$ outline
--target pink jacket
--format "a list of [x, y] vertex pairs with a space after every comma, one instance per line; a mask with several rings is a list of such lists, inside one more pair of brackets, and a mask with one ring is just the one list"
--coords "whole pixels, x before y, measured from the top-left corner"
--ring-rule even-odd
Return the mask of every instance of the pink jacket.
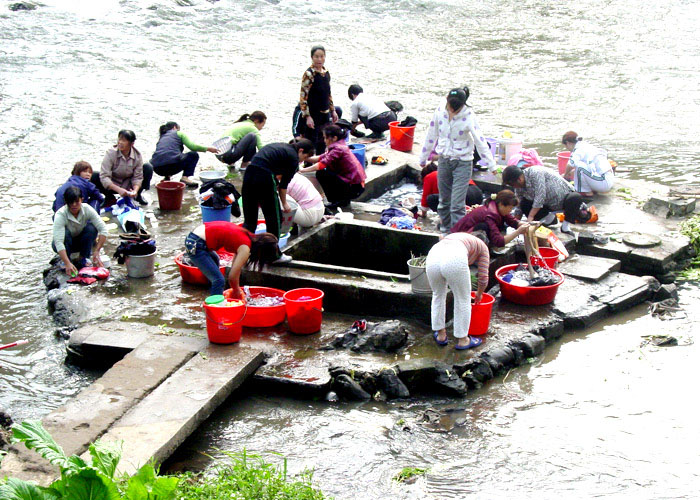
[[521, 161], [525, 162], [524, 168], [532, 166], [544, 166], [536, 150], [534, 149], [521, 149], [519, 152], [511, 156], [508, 160], [507, 164], [508, 166], [517, 165]]

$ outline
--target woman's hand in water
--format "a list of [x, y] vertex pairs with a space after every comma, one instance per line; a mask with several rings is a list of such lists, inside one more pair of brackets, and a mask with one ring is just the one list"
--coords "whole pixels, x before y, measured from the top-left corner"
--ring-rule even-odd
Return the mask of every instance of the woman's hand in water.
[[291, 212], [291, 208], [289, 204], [286, 201], [282, 206], [282, 208], [283, 212], [287, 213]]
[[308, 128], [314, 129], [315, 127], [315, 125], [312, 117], [309, 114], [306, 119], [306, 124]]

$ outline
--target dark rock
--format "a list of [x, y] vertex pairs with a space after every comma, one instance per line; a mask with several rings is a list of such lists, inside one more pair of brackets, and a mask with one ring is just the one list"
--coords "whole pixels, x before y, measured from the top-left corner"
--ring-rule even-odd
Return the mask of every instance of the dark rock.
[[678, 300], [678, 290], [676, 285], [671, 283], [672, 284], [666, 284], [660, 285], [659, 289], [655, 292], [652, 298], [652, 302], [658, 302], [670, 298]]
[[668, 272], [657, 277], [661, 284], [671, 284], [675, 282], [676, 278], [676, 274], [673, 272]]
[[436, 393], [452, 396], [461, 397], [467, 394], [468, 389], [466, 384], [458, 375], [456, 371], [447, 365], [444, 365], [444, 369], [439, 369], [436, 374], [435, 378], [432, 382], [433, 391]]
[[432, 360], [421, 359], [413, 361], [402, 363], [397, 366], [399, 372], [398, 376], [404, 382], [410, 393], [419, 392], [430, 394], [442, 394], [450, 396], [463, 396], [467, 391], [467, 387], [465, 383], [459, 376], [456, 370], [449, 365]]
[[524, 363], [525, 359], [524, 350], [518, 345], [514, 345], [511, 341], [506, 345], [513, 353], [513, 366], [519, 366]]
[[648, 283], [650, 291], [654, 293], [655, 293], [660, 289], [661, 285], [661, 284], [657, 279], [652, 276], [643, 276], [642, 279], [643, 279]]
[[564, 332], [564, 322], [559, 319], [541, 323], [531, 332], [544, 338], [546, 344], [550, 344], [560, 338]]
[[488, 363], [495, 375], [500, 374], [514, 366], [514, 362], [515, 358], [512, 349], [506, 346], [501, 347], [497, 347], [481, 354], [480, 357]]
[[87, 309], [86, 305], [80, 302], [78, 298], [69, 293], [67, 288], [51, 289], [47, 295], [49, 310], [56, 324], [67, 327], [76, 326], [87, 314]]
[[0, 410], [0, 428], [3, 428], [9, 430], [13, 423], [13, 421], [11, 417], [8, 413], [1, 409]]
[[402, 362], [397, 365], [398, 372], [398, 376], [408, 388], [410, 392], [421, 391], [427, 386], [435, 375], [436, 371], [436, 366], [441, 364], [435, 360], [424, 358], [418, 358], [408, 361]]
[[321, 348], [322, 350], [350, 348], [353, 352], [394, 352], [405, 345], [408, 337], [408, 333], [399, 320], [391, 320], [373, 324], [368, 324], [365, 332], [355, 332], [351, 330], [337, 336], [327, 345]]
[[18, 2], [12, 3], [7, 7], [12, 11], [31, 11], [36, 9], [38, 5], [32, 2], [21, 1], [23, 2]]
[[365, 401], [371, 399], [371, 395], [362, 389], [362, 387], [348, 375], [342, 374], [335, 378], [334, 379], [332, 385], [334, 391], [342, 398], [348, 400], [358, 400]]
[[389, 368], [379, 372], [376, 377], [376, 384], [388, 399], [405, 398], [410, 397], [410, 392], [406, 386], [397, 375], [397, 370]]
[[511, 341], [509, 345], [513, 348], [516, 348], [522, 352], [525, 358], [532, 358], [541, 354], [544, 352], [545, 342], [544, 338], [540, 336], [532, 334], [526, 334], [525, 336], [519, 339]]
[[65, 283], [66, 278], [60, 279], [66, 275], [64, 271], [53, 265], [52, 267], [45, 269], [43, 275], [43, 280], [44, 284], [48, 290], [59, 288], [61, 284]]
[[75, 329], [75, 326], [69, 326], [65, 327], [57, 328], [54, 332], [55, 336], [60, 339], [65, 340], [70, 340], [71, 336], [71, 332]]
[[481, 358], [474, 358], [462, 363], [453, 365], [455, 370], [464, 378], [468, 374], [480, 383], [482, 383], [493, 378], [493, 372], [488, 362]]

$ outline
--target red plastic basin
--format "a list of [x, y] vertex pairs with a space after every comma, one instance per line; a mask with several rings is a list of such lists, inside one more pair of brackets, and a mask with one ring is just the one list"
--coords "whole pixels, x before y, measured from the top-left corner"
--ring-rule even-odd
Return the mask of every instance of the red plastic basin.
[[[280, 305], [267, 307], [261, 306], [248, 306], [247, 311], [241, 326], [250, 327], [269, 327], [277, 325], [283, 322], [286, 317], [286, 309], [285, 304], [283, 301]], [[264, 296], [272, 296], [283, 297], [285, 293], [283, 290], [273, 288], [256, 286], [248, 286], [251, 297]], [[224, 296], [228, 298], [232, 291], [229, 289], [224, 292]]]
[[[200, 269], [195, 266], [190, 266], [183, 263], [182, 258], [185, 252], [183, 252], [176, 256], [174, 260], [178, 267], [183, 281], [191, 284], [210, 285], [209, 281], [200, 270]], [[221, 272], [226, 278], [226, 268], [223, 266], [219, 267]]]
[[[472, 304], [471, 309], [471, 319], [469, 327], [468, 335], [473, 336], [480, 336], [485, 334], [488, 330], [490, 323], [490, 319], [493, 305], [495, 300], [493, 296], [485, 292], [482, 297], [482, 301], [478, 304]], [[471, 292], [472, 299], [474, 298], [477, 292]]]
[[538, 287], [525, 287], [515, 286], [502, 280], [501, 276], [513, 269], [517, 268], [519, 264], [513, 264], [500, 267], [495, 274], [496, 280], [498, 281], [503, 298], [515, 303], [523, 305], [542, 305], [550, 303], [554, 300], [559, 286], [564, 282], [564, 276], [558, 271], [552, 268], [552, 273], [561, 278], [560, 282], [554, 285]]
[[539, 257], [533, 256], [530, 258], [533, 265], [544, 266], [540, 260], [544, 260], [545, 265], [551, 269], [556, 268], [558, 264], [558, 260], [560, 255], [559, 251], [553, 248], [546, 247], [542, 247], [538, 249], [542, 259], [537, 258]]

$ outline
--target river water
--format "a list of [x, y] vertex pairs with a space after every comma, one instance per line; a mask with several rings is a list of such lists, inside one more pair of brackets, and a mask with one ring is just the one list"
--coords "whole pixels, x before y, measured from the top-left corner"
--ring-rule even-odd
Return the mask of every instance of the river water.
[[[471, 103], [486, 134], [497, 137], [506, 131], [521, 136], [551, 162], [563, 132], [570, 129], [607, 149], [629, 177], [669, 185], [691, 182], [700, 159], [700, 40], [695, 34], [700, 15], [697, 2], [677, 0], [655, 4], [640, 1], [584, 0], [573, 6], [533, 0], [496, 2], [416, 0], [360, 1], [251, 0], [45, 1], [34, 11], [11, 12], [6, 1], [0, 2], [0, 157], [0, 343], [29, 337], [30, 345], [0, 352], [0, 405], [18, 418], [40, 417], [77, 392], [95, 375], [63, 365], [65, 342], [54, 337], [40, 274], [50, 257], [51, 199], [77, 160], [87, 160], [97, 168], [120, 128], [135, 129], [139, 151], [150, 158], [160, 124], [174, 119], [191, 138], [205, 144], [214, 141], [240, 114], [262, 108], [269, 117], [263, 141], [287, 140], [301, 75], [309, 63], [308, 49], [317, 42], [325, 43], [336, 103], [347, 108], [346, 86], [358, 82], [370, 93], [397, 100], [419, 121], [416, 139], [420, 140], [431, 112], [451, 87], [466, 83], [471, 87]], [[688, 457], [680, 443], [689, 443], [698, 426], [683, 416], [685, 392], [658, 386], [673, 380], [677, 369], [694, 367], [693, 348], [674, 348], [653, 353], [655, 372], [631, 355], [641, 330], [661, 327], [641, 313], [629, 323], [601, 327], [565, 342], [539, 364], [510, 375], [505, 384], [492, 384], [466, 401], [472, 423], [446, 437], [420, 433], [394, 448], [376, 426], [421, 413], [422, 402], [411, 406], [331, 406], [253, 398], [242, 402], [234, 416], [244, 421], [234, 427], [223, 419], [212, 428], [237, 439], [216, 442], [275, 450], [299, 458], [302, 446], [287, 446], [289, 438], [314, 441], [305, 464], [317, 467], [324, 486], [342, 498], [375, 497], [386, 489], [395, 466], [422, 463], [438, 468], [421, 487], [442, 498], [490, 488], [531, 491], [558, 479], [559, 489], [581, 487], [588, 494], [618, 493], [648, 485], [661, 496], [675, 496], [672, 490], [659, 490], [663, 477], [681, 491], [697, 486], [697, 476], [684, 469]], [[152, 289], [140, 299], [153, 306], [151, 321], [158, 322], [167, 300]], [[608, 384], [591, 384], [586, 358], [592, 367], [609, 360]], [[179, 237], [193, 222], [169, 217], [170, 234]], [[273, 413], [275, 432], [261, 433], [258, 423], [264, 413]], [[683, 291], [686, 302], [697, 306], [698, 291], [693, 286]], [[333, 440], [338, 422], [345, 422], [339, 448]], [[640, 392], [628, 391], [623, 380], [639, 382]], [[204, 154], [200, 166], [216, 166], [214, 157]], [[102, 301], [100, 315], [119, 314]], [[646, 444], [646, 453], [635, 453], [626, 446]], [[356, 486], [366, 476], [377, 484]], [[642, 412], [640, 399], [650, 406]]]

